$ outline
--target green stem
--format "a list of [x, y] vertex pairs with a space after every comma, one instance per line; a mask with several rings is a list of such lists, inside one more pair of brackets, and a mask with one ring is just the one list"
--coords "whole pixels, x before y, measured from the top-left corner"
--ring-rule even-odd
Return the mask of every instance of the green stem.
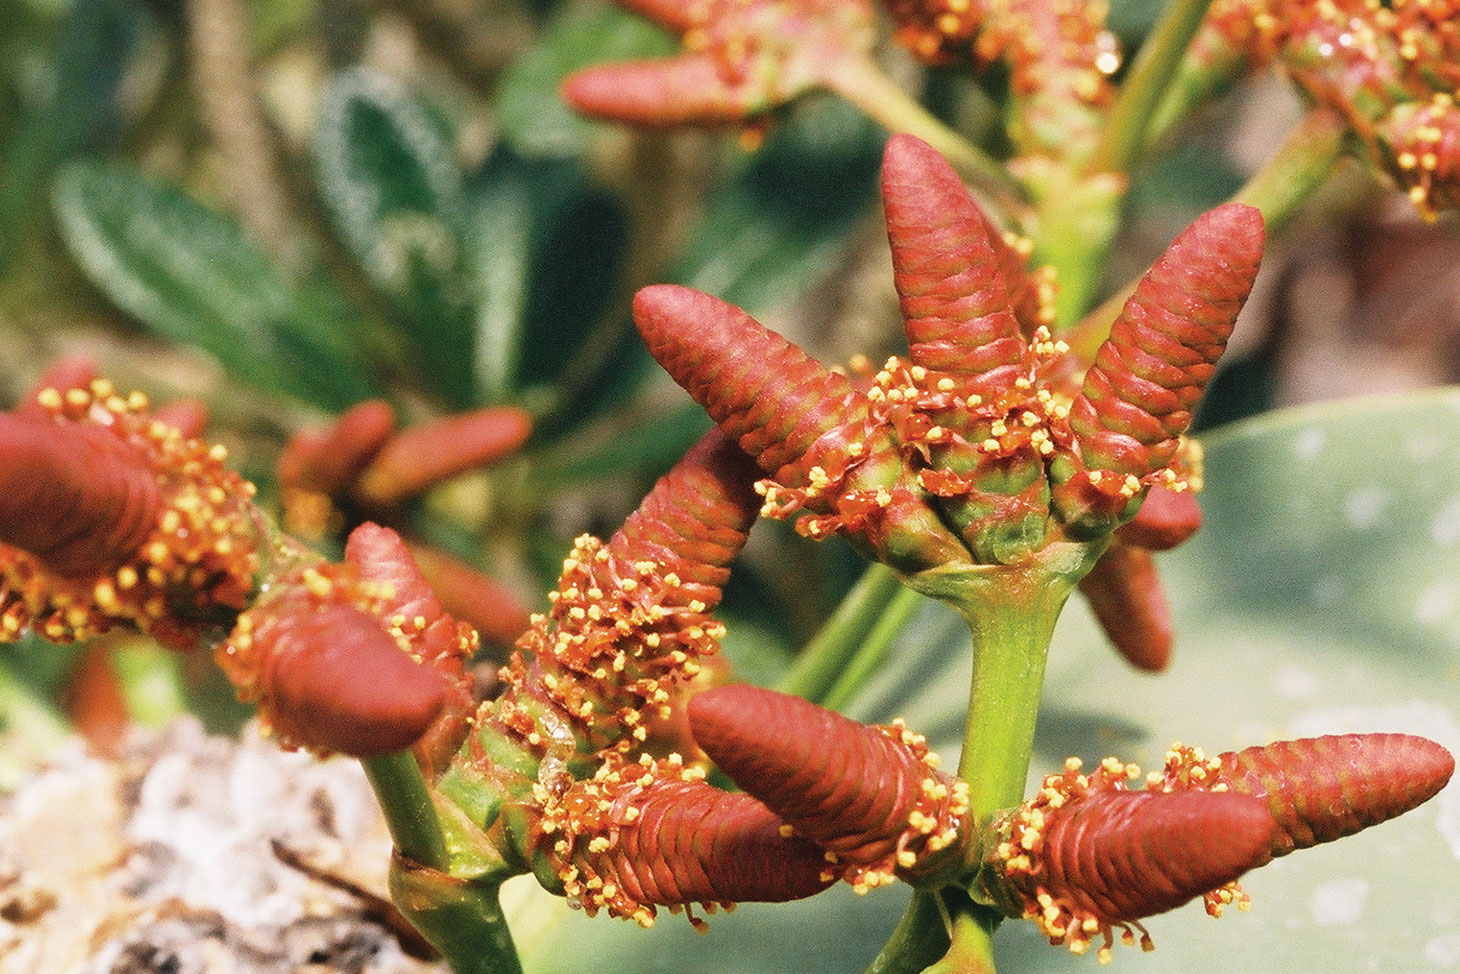
[[[1347, 124], [1339, 114], [1321, 106], [1314, 110], [1292, 130], [1277, 151], [1234, 196], [1233, 200], [1255, 206], [1261, 211], [1269, 234], [1279, 231], [1309, 198], [1325, 183], [1346, 147]], [[1071, 354], [1084, 363], [1093, 362], [1100, 345], [1107, 337], [1124, 304], [1135, 290], [1136, 282], [1132, 281], [1108, 298], [1061, 336], [1071, 347]]]
[[361, 760], [385, 816], [387, 826], [396, 849], [411, 861], [430, 868], [444, 870], [450, 864], [440, 822], [429, 790], [412, 753], [408, 749], [378, 757]]
[[905, 590], [891, 570], [875, 563], [866, 570], [832, 615], [807, 645], [782, 680], [779, 689], [783, 692], [823, 704], [831, 692], [845, 682], [844, 675], [864, 644], [863, 635], [873, 628]]
[[1145, 144], [1147, 129], [1187, 50], [1212, 0], [1176, 0], [1167, 9], [1141, 48], [1121, 87], [1108, 124], [1104, 129], [1088, 163], [1088, 172], [1128, 172]]
[[1002, 227], [1014, 229], [1030, 222], [1025, 190], [1002, 163], [989, 155], [938, 119], [874, 64], [853, 59], [842, 63], [825, 82], [828, 87], [889, 131], [909, 134], [920, 138], [941, 153], [981, 199], [993, 220]]
[[390, 895], [404, 915], [441, 954], [454, 974], [522, 974], [521, 963], [500, 904], [498, 883], [463, 880], [419, 865], [397, 855], [392, 863], [390, 878]]
[[890, 651], [894, 641], [923, 601], [919, 593], [900, 585], [898, 590], [866, 636], [833, 685], [819, 702], [824, 706], [836, 710], [841, 710], [862, 687], [878, 670]]
[[943, 907], [939, 900], [939, 893], [916, 889], [906, 911], [881, 952], [865, 974], [917, 974], [944, 955], [950, 945], [949, 932]]
[[956, 605], [971, 629], [973, 644], [973, 672], [968, 715], [958, 774], [970, 787], [970, 809], [974, 821], [1023, 801], [1048, 650], [1057, 617], [1075, 581], [1084, 571], [1052, 573], [1037, 563], [1003, 570], [993, 585]]
[[1261, 210], [1269, 233], [1281, 228], [1326, 181], [1345, 150], [1348, 124], [1337, 111], [1320, 106], [1311, 111], [1288, 135], [1276, 152], [1233, 197], [1234, 201], [1247, 203]]
[[945, 897], [950, 907], [952, 933], [950, 947], [940, 960], [925, 969], [924, 974], [995, 974], [992, 938], [1001, 918], [989, 909], [978, 905], [960, 895], [956, 899], [952, 896]]

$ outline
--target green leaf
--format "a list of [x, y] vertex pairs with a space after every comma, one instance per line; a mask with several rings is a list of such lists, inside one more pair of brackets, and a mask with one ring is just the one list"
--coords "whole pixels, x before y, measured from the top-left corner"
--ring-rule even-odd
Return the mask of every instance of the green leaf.
[[[99, 152], [111, 146], [121, 134], [124, 119], [117, 92], [139, 38], [157, 26], [150, 10], [134, 0], [93, 0], [47, 11], [39, 3], [28, 8], [0, 9], [0, 65], [0, 171], [0, 270], [16, 258], [22, 241], [44, 206], [45, 188], [58, 162], [80, 152]], [[58, 24], [48, 24], [46, 14], [61, 15]], [[37, 50], [43, 43], [48, 51], [43, 57]]]
[[[1417, 733], [1460, 750], [1460, 394], [1452, 390], [1343, 403], [1267, 415], [1215, 432], [1206, 439], [1205, 526], [1195, 539], [1159, 560], [1175, 613], [1180, 646], [1169, 672], [1153, 677], [1132, 671], [1109, 649], [1081, 602], [1072, 600], [1052, 647], [1030, 787], [1072, 753], [1092, 762], [1111, 754], [1155, 768], [1173, 739], [1201, 745], [1210, 753], [1286, 738], [1339, 732], [1390, 731]], [[1362, 834], [1278, 860], [1244, 878], [1253, 908], [1212, 920], [1196, 903], [1148, 920], [1155, 953], [1116, 946], [1115, 963], [1121, 971], [1180, 974], [1214, 971], [1438, 971], [1450, 969], [1460, 954], [1460, 921], [1451, 906], [1460, 898], [1460, 787], [1453, 784], [1429, 804]], [[874, 957], [906, 902], [906, 889], [879, 890], [859, 898], [843, 887], [793, 905], [746, 905], [727, 917], [713, 917], [705, 938], [668, 915], [652, 930], [583, 919], [526, 882], [515, 888], [514, 928], [535, 974], [596, 969], [750, 972], [858, 971]], [[906, 629], [887, 666], [847, 708], [858, 719], [883, 721], [902, 714], [953, 766], [970, 672], [967, 632], [952, 613], [930, 601]], [[1095, 961], [1048, 945], [1029, 922], [1008, 921], [994, 938], [999, 974], [1090, 973]], [[592, 943], [593, 963], [562, 949], [563, 943]]]
[[509, 177], [496, 180], [471, 195], [467, 267], [471, 285], [475, 327], [473, 365], [475, 380], [485, 402], [508, 402], [517, 388], [523, 348], [523, 323], [532, 258], [531, 205], [527, 190], [519, 179]]
[[575, 485], [627, 474], [654, 475], [669, 469], [710, 427], [711, 422], [698, 405], [691, 403], [674, 411], [654, 417], [652, 422], [625, 420], [616, 426], [615, 436], [597, 438], [585, 444], [570, 438], [554, 447], [534, 479], [535, 488], [547, 494]]
[[211, 353], [238, 377], [267, 391], [287, 393], [329, 408], [341, 408], [377, 392], [336, 321], [319, 321], [302, 312], [291, 286], [233, 221], [199, 204], [178, 189], [158, 183], [127, 163], [84, 159], [64, 166], [53, 183], [52, 200], [64, 241], [86, 274], [116, 305], [161, 337]]
[[398, 316], [395, 324], [408, 339], [424, 375], [449, 404], [460, 407], [476, 403], [473, 361], [473, 327], [464, 268], [464, 244], [460, 218], [462, 183], [449, 140], [425, 105], [393, 80], [369, 69], [357, 68], [336, 74], [324, 95], [315, 144], [318, 191], [346, 247], [375, 287], [389, 299]]
[[621, 206], [590, 179], [577, 159], [524, 159], [504, 146], [472, 180], [467, 196], [469, 257], [477, 324], [477, 372], [485, 387], [504, 399], [510, 390], [556, 384], [566, 365], [574, 361], [620, 287], [628, 239], [628, 222]]
[[600, 63], [671, 55], [678, 47], [676, 40], [653, 22], [609, 4], [565, 4], [538, 42], [521, 56], [503, 77], [498, 94], [498, 118], [504, 137], [524, 156], [573, 156], [584, 150], [596, 123], [577, 115], [558, 95], [558, 85], [569, 73]]

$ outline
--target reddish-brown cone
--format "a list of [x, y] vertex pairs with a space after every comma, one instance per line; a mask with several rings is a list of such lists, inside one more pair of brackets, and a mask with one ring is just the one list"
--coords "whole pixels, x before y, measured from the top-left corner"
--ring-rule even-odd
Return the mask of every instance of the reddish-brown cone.
[[[1141, 931], [1143, 946], [1151, 942], [1136, 920], [1174, 908], [1233, 881], [1264, 860], [1275, 826], [1263, 802], [1247, 796], [1204, 793], [1166, 794], [1102, 790], [1050, 812], [1040, 831], [1024, 832], [1018, 843], [1030, 869], [1010, 868], [1005, 877], [1019, 892], [1023, 914], [1035, 920], [1051, 942], [1081, 954], [1098, 934], [1104, 937], [1101, 959], [1108, 958], [1116, 928], [1129, 943], [1132, 926]], [[1022, 845], [1032, 833], [1036, 839], [1028, 849]]]
[[746, 901], [782, 902], [811, 896], [831, 884], [822, 848], [794, 834], [779, 817], [749, 795], [727, 793], [703, 783], [703, 770], [686, 766], [673, 755], [657, 763], [646, 756], [635, 764], [612, 759], [591, 779], [573, 784], [560, 801], [550, 807], [534, 831], [541, 848], [559, 875], [565, 895], [591, 915], [604, 908], [612, 915], [652, 926], [658, 906], [733, 904]]
[[651, 353], [738, 445], [779, 482], [797, 487], [806, 481], [809, 468], [824, 453], [848, 446], [848, 431], [866, 423], [867, 402], [845, 375], [834, 373], [793, 344], [765, 328], [739, 308], [699, 291], [674, 285], [656, 285], [639, 290], [633, 301], [634, 318]]
[[153, 530], [162, 501], [157, 478], [145, 455], [105, 427], [30, 418], [3, 414], [0, 423], [0, 542], [27, 551], [55, 574], [73, 579], [108, 572], [134, 557]]
[[987, 221], [957, 174], [935, 149], [914, 137], [896, 134], [888, 141], [882, 172], [885, 218], [894, 267], [894, 282], [899, 295], [913, 364], [960, 378], [959, 391], [989, 397], [1012, 388], [1017, 377], [1028, 376], [1035, 361], [1012, 307], [1009, 285]]
[[518, 450], [526, 441], [531, 431], [531, 420], [526, 411], [513, 407], [489, 407], [424, 423], [402, 431], [388, 439], [360, 474], [355, 489], [361, 503], [370, 506], [388, 506], [420, 493], [434, 484], [470, 470], [490, 464]]
[[861, 70], [872, 70], [868, 57], [876, 39], [874, 16], [866, 0], [700, 0], [691, 4], [630, 0], [626, 5], [684, 35], [684, 53], [676, 57], [597, 65], [566, 78], [559, 91], [567, 104], [590, 116], [641, 125], [717, 124], [751, 120], [818, 86], [834, 86], [850, 62], [869, 62]]
[[[724, 628], [708, 614], [719, 599], [730, 561], [743, 543], [759, 506], [750, 485], [754, 470], [750, 460], [718, 431], [712, 431], [660, 480], [629, 521], [607, 544], [589, 536], [580, 537], [567, 558], [548, 613], [536, 615], [501, 676], [508, 686], [501, 696], [485, 705], [477, 720], [483, 735], [504, 736], [545, 764], [539, 778], [552, 779], [563, 762], [590, 763], [602, 751], [628, 751], [647, 738], [647, 718], [668, 715], [674, 689], [700, 671], [700, 659], [716, 652]], [[533, 780], [512, 785], [531, 790]]]
[[1176, 491], [1156, 483], [1151, 487], [1134, 518], [1117, 529], [1115, 537], [1118, 541], [1152, 551], [1166, 551], [1186, 541], [1201, 527], [1202, 513], [1195, 496], [1190, 490]]
[[[109, 382], [96, 378], [85, 388], [47, 386], [15, 413], [0, 416], [0, 642], [16, 638], [27, 627], [53, 642], [93, 636], [121, 623], [135, 626], [174, 648], [185, 649], [227, 628], [257, 585], [266, 528], [252, 503], [253, 487], [225, 466], [226, 449], [189, 438], [154, 414], [140, 393], [120, 397]], [[85, 376], [88, 365], [57, 367], [66, 385]]]
[[355, 405], [342, 414], [329, 427], [301, 431], [293, 435], [282, 450], [276, 465], [276, 477], [286, 490], [304, 491], [330, 495], [338, 494], [351, 486], [370, 461], [396, 430], [394, 410], [384, 400], [370, 400]]
[[434, 600], [420, 597], [425, 584], [407, 571], [413, 568], [398, 539], [367, 535], [354, 545], [354, 557], [374, 556], [370, 577], [363, 577], [352, 561], [339, 566], [322, 562], [302, 565], [275, 580], [266, 596], [241, 615], [229, 637], [214, 654], [242, 700], [258, 703], [261, 721], [277, 733], [281, 745], [369, 758], [413, 745], [432, 728], [444, 711], [466, 721], [469, 683], [461, 671], [461, 660], [474, 645], [474, 633], [440, 614], [428, 617]]
[[1132, 920], [1170, 910], [1233, 880], [1261, 861], [1276, 827], [1263, 803], [1248, 796], [1201, 793], [1105, 792], [1090, 796], [1053, 816], [1044, 834], [1045, 878], [1054, 895], [1067, 895], [1078, 907], [1109, 920]]
[[499, 644], [510, 645], [531, 623], [530, 610], [516, 591], [467, 563], [440, 550], [426, 545], [409, 545], [410, 553], [429, 585], [447, 612], [477, 629], [483, 638]]
[[758, 471], [748, 456], [718, 431], [711, 431], [677, 463], [672, 481], [667, 477], [648, 494], [607, 544], [610, 558], [626, 562], [649, 559], [679, 578], [679, 600], [685, 603], [696, 598], [712, 609], [719, 602], [721, 588], [729, 578], [729, 565], [744, 544], [760, 500], [752, 487]]
[[401, 538], [393, 530], [368, 522], [352, 531], [345, 549], [346, 561], [356, 568], [362, 582], [379, 587], [377, 615], [389, 635], [408, 646], [412, 658], [440, 674], [443, 686], [449, 688], [439, 709], [439, 718], [429, 730], [417, 735], [421, 740], [417, 755], [428, 775], [443, 767], [464, 740], [475, 703], [472, 674], [465, 667], [479, 647], [478, 633], [466, 622], [459, 621], [445, 611]]
[[412, 660], [368, 613], [351, 606], [331, 605], [274, 620], [258, 629], [255, 638], [269, 643], [266, 651], [270, 664], [263, 678], [271, 690], [270, 720], [281, 741], [324, 753], [337, 752], [364, 759], [408, 748], [434, 723], [448, 696], [449, 684], [439, 673]]
[[565, 103], [584, 115], [645, 127], [671, 127], [690, 124], [717, 125], [742, 121], [770, 106], [755, 101], [752, 93], [730, 84], [717, 58], [708, 53], [674, 58], [621, 62], [601, 65], [570, 75], [558, 89]]
[[939, 770], [923, 739], [899, 724], [887, 728], [866, 726], [799, 698], [742, 684], [718, 688], [697, 695], [689, 704], [690, 725], [698, 744], [735, 783], [765, 803], [792, 827], [831, 853], [849, 868], [828, 867], [861, 889], [890, 880], [895, 870], [914, 876], [937, 865], [933, 854], [957, 845], [967, 814], [967, 786]]
[[345, 560], [354, 566], [361, 581], [378, 586], [379, 612], [395, 635], [408, 641], [415, 657], [461, 687], [466, 695], [470, 696], [471, 678], [465, 671], [465, 663], [477, 648], [476, 632], [447, 614], [424, 578], [402, 539], [391, 529], [367, 521], [352, 531], [346, 543]]
[[1344, 837], [1407, 812], [1432, 798], [1447, 784], [1454, 770], [1454, 758], [1445, 748], [1422, 737], [1398, 734], [1348, 734], [1284, 741], [1223, 754], [1208, 760], [1200, 750], [1176, 745], [1168, 752], [1164, 776], [1153, 786], [1168, 790], [1223, 789], [1264, 799], [1278, 827], [1265, 860]]
[[1167, 667], [1174, 642], [1174, 629], [1170, 609], [1150, 551], [1115, 539], [1078, 585], [1108, 639], [1128, 662], [1140, 670], [1159, 673]]
[[1266, 860], [1277, 826], [1263, 801], [1242, 794], [1131, 792], [1126, 783], [1140, 775], [1139, 769], [1109, 757], [1088, 774], [1073, 757], [1060, 774], [1046, 776], [1037, 795], [995, 823], [978, 884], [1008, 914], [1034, 920], [1052, 944], [1063, 944], [1076, 954], [1085, 952], [1098, 934], [1104, 939], [1098, 954], [1107, 963], [1117, 930], [1126, 944], [1134, 944], [1137, 930], [1144, 950], [1153, 948], [1149, 937], [1137, 921], [1205, 895], [1210, 913], [1219, 913], [1222, 905], [1246, 899], [1234, 883], [1239, 875]]
[[1228, 203], [1202, 215], [1179, 236], [1140, 281], [1087, 372], [1081, 393], [1071, 406], [1070, 419], [1088, 469], [1142, 478], [1170, 463], [1186, 428], [1254, 281], [1262, 253], [1264, 235], [1262, 217], [1254, 207]]

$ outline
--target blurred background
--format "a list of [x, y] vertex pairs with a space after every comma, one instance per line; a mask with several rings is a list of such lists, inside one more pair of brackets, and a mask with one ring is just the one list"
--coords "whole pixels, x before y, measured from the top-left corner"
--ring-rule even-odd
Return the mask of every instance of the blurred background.
[[[519, 406], [531, 417], [531, 438], [508, 455], [399, 499], [386, 513], [410, 539], [499, 584], [509, 604], [497, 621], [540, 607], [575, 534], [608, 534], [709, 422], [644, 353], [627, 312], [636, 287], [672, 280], [735, 302], [830, 364], [862, 352], [875, 362], [903, 347], [875, 178], [886, 133], [831, 95], [801, 98], [748, 139], [734, 131], [639, 132], [577, 118], [556, 95], [560, 79], [587, 64], [671, 53], [679, 42], [644, 19], [597, 0], [0, 0], [0, 405], [12, 406], [52, 362], [84, 355], [121, 388], [142, 388], [156, 403], [195, 398], [208, 408], [207, 436], [225, 444], [270, 511], [297, 519], [275, 467], [287, 441], [370, 399], [385, 399], [402, 429], [486, 407]], [[1460, 228], [1452, 217], [1425, 223], [1404, 196], [1346, 163], [1277, 238], [1198, 422], [1205, 431], [1280, 408], [1378, 393], [1401, 405], [1376, 427], [1394, 435], [1427, 427], [1440, 446], [1392, 458], [1432, 511], [1444, 509], [1455, 414], [1400, 395], [1460, 381]], [[101, 653], [28, 641], [0, 652], [0, 790], [24, 782], [74, 722], [104, 749], [132, 722], [160, 727], [187, 711], [213, 730], [235, 731], [247, 717], [205, 659], [173, 657], [126, 638]], [[1296, 93], [1267, 71], [1203, 109], [1135, 174], [1106, 291], [1138, 275], [1192, 216], [1232, 195], [1304, 114]], [[726, 595], [727, 655], [740, 678], [772, 684], [859, 575], [863, 565], [841, 543], [806, 544], [783, 522], [761, 523]], [[1234, 579], [1254, 569], [1235, 557], [1291, 532], [1298, 550], [1288, 568], [1261, 568], [1253, 577], [1303, 592], [1256, 610], [1259, 630], [1310, 596], [1320, 617], [1334, 594], [1291, 566], [1351, 557], [1353, 577], [1387, 571], [1372, 537], [1339, 539], [1308, 522], [1326, 494], [1247, 522], [1280, 459], [1255, 469], [1217, 450], [1247, 477], [1211, 499], [1236, 527], [1176, 569], [1193, 587], [1175, 600], [1210, 635], [1233, 631], [1209, 609], [1254, 597], [1257, 590], [1203, 584], [1215, 566]], [[888, 71], [964, 132], [987, 130], [999, 115], [1000, 82], [953, 68], [924, 69], [891, 43], [878, 53]], [[1322, 480], [1340, 518], [1370, 481], [1344, 472], [1382, 460], [1366, 440], [1331, 455]], [[891, 674], [851, 709], [884, 720], [926, 692], [927, 675]], [[1116, 717], [1056, 708], [1049, 754], [1093, 728], [1160, 748]], [[1156, 0], [1114, 0], [1109, 27], [1133, 50], [1161, 10]], [[343, 502], [315, 517], [308, 540], [336, 556], [345, 530], [367, 512]], [[958, 654], [932, 616], [904, 639], [939, 665]], [[488, 638], [481, 668], [485, 693], [512, 640], [510, 625]], [[1435, 538], [1430, 513], [1395, 521], [1397, 535]], [[1088, 679], [1125, 679], [1112, 656], [1109, 671], [1066, 673], [1072, 700]], [[1456, 675], [1409, 656], [1414, 684]], [[1415, 569], [1443, 579], [1454, 552]], [[1383, 630], [1377, 607], [1349, 633]], [[1346, 413], [1304, 414], [1341, 431]], [[1380, 504], [1387, 516], [1402, 508], [1403, 491]], [[1456, 606], [1445, 603], [1431, 621], [1448, 624]], [[1099, 643], [1084, 619], [1075, 642]]]

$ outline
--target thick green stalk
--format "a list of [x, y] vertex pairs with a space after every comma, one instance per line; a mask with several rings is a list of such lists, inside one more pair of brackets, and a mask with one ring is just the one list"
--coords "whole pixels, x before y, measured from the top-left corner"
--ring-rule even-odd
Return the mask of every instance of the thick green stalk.
[[933, 115], [889, 77], [874, 65], [849, 59], [827, 83], [830, 88], [890, 132], [910, 134], [926, 142], [942, 154], [980, 199], [989, 215], [1001, 228], [1017, 229], [1029, 223], [1029, 212], [1026, 190], [1009, 172], [1004, 164], [986, 153]]
[[1234, 196], [1232, 200], [1255, 206], [1261, 211], [1269, 233], [1275, 232], [1287, 222], [1327, 180], [1345, 150], [1348, 123], [1337, 112], [1326, 106], [1313, 109], [1288, 135], [1275, 153]]
[[1069, 576], [1048, 574], [1040, 564], [1001, 569], [1000, 597], [968, 599], [956, 605], [970, 628], [973, 641], [973, 673], [967, 721], [958, 775], [970, 785], [970, 809], [976, 820], [1023, 801], [1048, 650], [1056, 620], [1074, 582]]
[[374, 758], [362, 759], [367, 776], [381, 806], [393, 842], [399, 853], [414, 862], [431, 868], [445, 870], [449, 864], [446, 845], [438, 816], [428, 788], [412, 753], [408, 749]]
[[521, 963], [500, 904], [498, 882], [462, 880], [436, 870], [423, 867], [397, 856], [393, 862], [390, 875], [390, 890], [392, 898], [402, 912], [430, 943], [438, 949], [454, 974], [522, 974]]
[[780, 682], [779, 690], [824, 705], [829, 693], [843, 682], [849, 666], [860, 653], [866, 641], [863, 637], [885, 616], [895, 601], [906, 597], [899, 594], [906, 591], [891, 570], [879, 564], [869, 566], [832, 615], [806, 646]]
[[945, 911], [939, 900], [940, 893], [923, 890], [915, 890], [909, 906], [881, 952], [865, 974], [917, 974], [945, 954], [950, 944], [948, 927], [945, 918]]
[[[430, 791], [411, 751], [405, 750], [361, 761], [380, 803], [396, 850], [390, 874], [391, 897], [406, 918], [438, 949], [454, 974], [521, 974], [520, 962], [499, 901], [500, 876], [476, 880], [451, 875], [453, 859]], [[468, 855], [458, 856], [459, 864], [475, 866]]]
[[1141, 48], [1121, 87], [1109, 120], [1088, 163], [1088, 172], [1128, 172], [1145, 144], [1147, 129], [1180, 64], [1181, 60], [1209, 7], [1212, 0], [1176, 0], [1167, 9]]
[[988, 908], [980, 906], [962, 896], [955, 898], [949, 895], [945, 900], [949, 907], [952, 932], [950, 947], [940, 960], [926, 968], [922, 974], [994, 974], [995, 968], [993, 955], [992, 936], [1002, 918]]
[[[1246, 203], [1260, 209], [1269, 234], [1277, 232], [1326, 181], [1344, 152], [1347, 128], [1345, 121], [1331, 109], [1321, 107], [1314, 110], [1292, 130], [1276, 152], [1233, 197], [1233, 201]], [[1072, 353], [1079, 361], [1092, 362], [1101, 344], [1109, 335], [1111, 327], [1137, 284], [1134, 280], [1109, 297], [1061, 336], [1070, 345]]]

